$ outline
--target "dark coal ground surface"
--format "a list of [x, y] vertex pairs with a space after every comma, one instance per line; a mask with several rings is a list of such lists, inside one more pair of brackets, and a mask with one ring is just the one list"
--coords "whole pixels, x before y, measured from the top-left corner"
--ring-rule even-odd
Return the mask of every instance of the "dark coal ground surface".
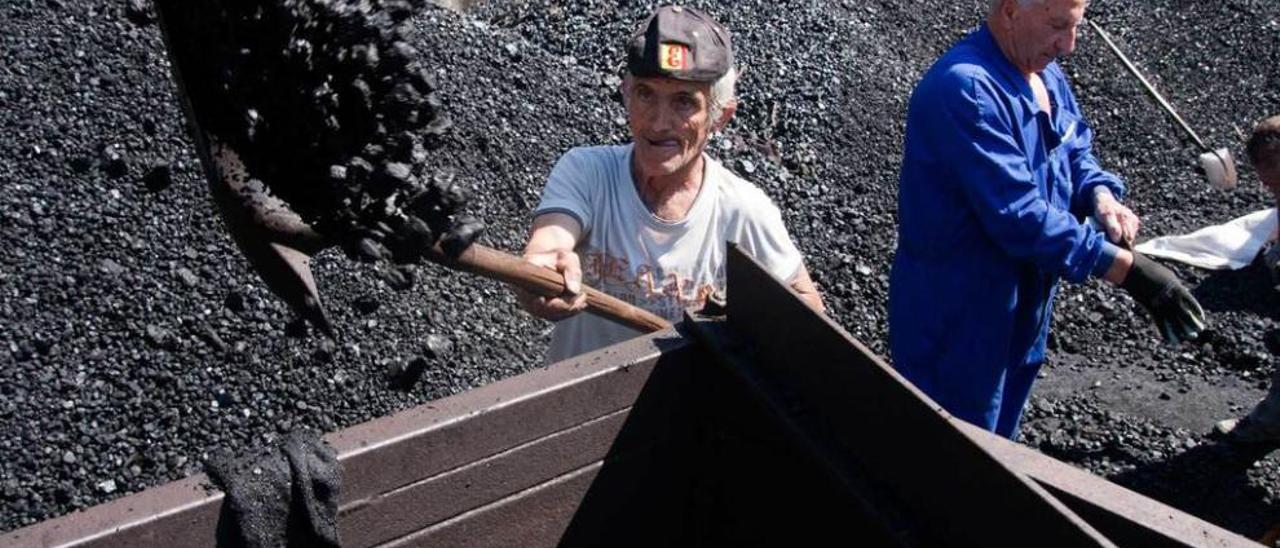
[[[329, 432], [538, 367], [550, 325], [524, 317], [501, 285], [428, 267], [408, 294], [386, 289], [372, 270], [331, 251], [316, 260], [316, 276], [341, 337], [336, 345], [299, 330], [239, 256], [212, 206], [175, 98], [157, 28], [126, 1], [11, 0], [0, 4], [0, 159], [0, 495], [0, 530], [12, 529], [186, 476], [218, 450], [245, 451], [300, 425]], [[912, 86], [933, 59], [978, 22], [984, 1], [739, 2], [693, 2], [711, 9], [734, 33], [744, 75], [739, 118], [713, 145], [716, 156], [767, 191], [781, 207], [837, 322], [885, 354], [887, 275], [894, 247], [896, 186], [906, 104]], [[1023, 442], [1254, 538], [1280, 519], [1280, 465], [1262, 449], [1234, 449], [1205, 438], [1214, 421], [1245, 412], [1262, 395], [1280, 345], [1280, 301], [1261, 269], [1212, 274], [1174, 266], [1210, 312], [1216, 328], [1202, 343], [1165, 347], [1129, 298], [1099, 282], [1066, 287], [1059, 298], [1050, 362], [1028, 416]], [[458, 124], [430, 160], [476, 192], [469, 209], [490, 224], [489, 244], [517, 251], [546, 174], [558, 156], [572, 146], [624, 141], [627, 131], [616, 93], [624, 37], [653, 3], [591, 0], [559, 3], [493, 0], [466, 17], [433, 8], [418, 18], [417, 45], [437, 68], [446, 109]], [[1091, 10], [1210, 142], [1242, 152], [1242, 136], [1254, 121], [1280, 110], [1280, 4], [1271, 1], [1101, 0]], [[1087, 30], [1066, 66], [1098, 136], [1099, 158], [1131, 183], [1130, 203], [1144, 219], [1144, 237], [1185, 232], [1268, 206], [1250, 168], [1242, 167], [1242, 189], [1227, 193], [1210, 189], [1193, 169], [1197, 152]], [[406, 392], [389, 383], [388, 373], [421, 356], [428, 365], [420, 382]]]

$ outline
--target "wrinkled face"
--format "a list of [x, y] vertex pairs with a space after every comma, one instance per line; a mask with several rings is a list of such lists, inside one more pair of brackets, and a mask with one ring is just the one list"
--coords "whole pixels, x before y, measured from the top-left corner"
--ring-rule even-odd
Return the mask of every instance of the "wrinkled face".
[[710, 84], [688, 82], [667, 78], [645, 78], [633, 77], [626, 80], [623, 91], [626, 102], [630, 129], [634, 142], [634, 167], [642, 178], [669, 176], [694, 165], [704, 149], [710, 135], [715, 128], [711, 113]]
[[1056, 59], [1068, 55], [1075, 49], [1078, 26], [1082, 23], [1088, 0], [1046, 0], [1023, 7], [1017, 0], [1006, 0], [1000, 10], [1000, 20], [1006, 27], [1009, 43], [1006, 47], [1011, 62], [1027, 74], [1041, 72]]

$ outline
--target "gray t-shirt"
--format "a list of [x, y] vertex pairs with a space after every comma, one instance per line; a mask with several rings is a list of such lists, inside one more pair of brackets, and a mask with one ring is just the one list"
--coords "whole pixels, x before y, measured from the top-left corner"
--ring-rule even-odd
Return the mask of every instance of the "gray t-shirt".
[[[677, 222], [664, 221], [651, 213], [642, 201], [634, 185], [631, 170], [632, 145], [576, 148], [563, 155], [552, 171], [534, 215], [558, 212], [577, 218], [584, 232], [576, 250], [583, 267], [584, 283], [677, 323], [687, 308], [700, 306], [712, 292], [725, 290], [726, 242], [735, 242], [777, 276], [791, 284], [801, 269], [802, 258], [783, 224], [780, 211], [761, 190], [725, 169], [720, 163], [704, 155], [705, 165], [703, 186], [685, 219]], [[633, 338], [641, 333], [585, 312], [556, 324], [546, 361], [553, 363]]]

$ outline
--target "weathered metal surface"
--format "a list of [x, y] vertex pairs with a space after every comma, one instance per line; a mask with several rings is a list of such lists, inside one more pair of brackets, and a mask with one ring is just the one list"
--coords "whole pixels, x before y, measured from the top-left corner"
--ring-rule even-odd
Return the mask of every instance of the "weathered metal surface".
[[[841, 543], [866, 547], [909, 545], [908, 537], [891, 517], [896, 504], [831, 473], [833, 468], [796, 433], [794, 423], [760, 397], [758, 389], [736, 369], [721, 366], [710, 353], [700, 349], [694, 384], [699, 390], [696, 399], [701, 428], [692, 451], [700, 461], [694, 487], [693, 513], [697, 516], [694, 546], [821, 546]], [[686, 322], [689, 331], [706, 329], [707, 325], [693, 326]]]
[[344, 509], [341, 516], [344, 542], [356, 546], [375, 545], [412, 534], [422, 529], [423, 525], [444, 522], [462, 513], [482, 507], [511, 494], [534, 488], [563, 472], [564, 468], [577, 469], [599, 463], [604, 457], [627, 417], [627, 411], [620, 411], [611, 415], [475, 462], [460, 468], [387, 493]]
[[671, 350], [689, 343], [668, 331], [499, 382], [392, 416], [365, 423], [326, 437], [338, 452], [344, 466], [344, 502], [351, 503], [407, 485], [633, 405], [646, 384], [662, 347]]
[[260, 183], [252, 184], [240, 158], [234, 151], [220, 143], [201, 128], [183, 74], [183, 65], [173, 40], [171, 22], [177, 20], [172, 15], [183, 8], [182, 2], [173, 0], [154, 2], [161, 37], [187, 125], [214, 201], [235, 243], [273, 293], [329, 337], [334, 338], [334, 331], [323, 306], [310, 267], [310, 256], [327, 245], [323, 238], [308, 226], [279, 199], [267, 193]]
[[465, 514], [384, 545], [388, 547], [504, 547], [521, 548], [541, 546], [555, 546], [564, 534], [574, 513], [578, 509], [603, 466], [600, 462], [583, 469]]
[[[324, 308], [310, 266], [310, 257], [329, 244], [279, 198], [271, 194], [261, 182], [252, 180], [238, 154], [209, 135], [205, 135], [198, 143], [208, 143], [211, 148], [209, 154], [202, 154], [201, 158], [212, 157], [213, 167], [209, 170], [218, 175], [208, 181], [214, 201], [234, 242], [272, 292], [331, 339], [335, 337], [335, 332]], [[196, 118], [188, 116], [189, 124], [195, 128]], [[178, 85], [182, 86], [181, 78], [174, 77]]]
[[[651, 446], [679, 447], [688, 445], [679, 419], [688, 415], [690, 365], [686, 360], [688, 345], [674, 345], [661, 355], [653, 355], [618, 372], [628, 378], [600, 379], [612, 384], [643, 385], [618, 400], [609, 388], [595, 382], [582, 385], [587, 390], [571, 401], [565, 398], [579, 392], [576, 386], [566, 386], [538, 397], [548, 406], [540, 412], [570, 426], [482, 458], [470, 460], [462, 467], [440, 471], [440, 466], [420, 467], [414, 475], [425, 479], [346, 505], [339, 520], [348, 534], [343, 540], [360, 546], [393, 539], [482, 506], [596, 462], [642, 453]], [[489, 416], [478, 416], [457, 425], [476, 434], [490, 434], [494, 440], [522, 439], [539, 431], [534, 412], [513, 414], [514, 422], [483, 424]], [[650, 460], [646, 472], [650, 483], [684, 482], [679, 460]], [[606, 409], [623, 406], [603, 417], [582, 419], [595, 413], [583, 413], [583, 409]], [[519, 379], [511, 379], [509, 388], [524, 390], [533, 388]], [[435, 461], [437, 456], [426, 453], [416, 455], [420, 461]], [[453, 437], [458, 443], [473, 444], [477, 441]], [[569, 364], [569, 369], [581, 369], [581, 365]]]
[[[338, 452], [345, 479], [338, 523], [346, 546], [756, 546], [850, 544], [862, 546], [1009, 545], [1244, 546], [1248, 541], [1118, 486], [953, 420], [840, 329], [806, 305], [735, 249], [730, 258], [729, 287], [752, 289], [748, 298], [731, 298], [728, 320], [694, 319], [681, 328], [700, 340], [669, 330], [326, 436]], [[212, 546], [222, 495], [197, 476], [0, 537], [1, 546]]]
[[61, 518], [44, 522], [0, 536], [0, 547], [52, 546], [117, 547], [126, 548], [212, 545], [217, 518], [223, 496], [220, 491], [208, 491], [204, 486], [206, 476], [200, 475], [158, 487]]
[[[700, 341], [737, 368], [747, 368], [771, 389], [761, 394], [803, 426], [814, 448], [831, 454], [826, 461], [844, 468], [854, 464], [893, 489], [919, 525], [929, 528], [933, 540], [954, 545], [1020, 545], [1031, 539], [1055, 539], [1055, 543], [1078, 546], [1112, 546], [1110, 541], [1033, 481], [1010, 470], [953, 426], [947, 414], [846, 332], [823, 315], [816, 314], [791, 291], [735, 246], [728, 257], [728, 324], [741, 338], [736, 348], [708, 336]], [[734, 293], [748, 287], [751, 294]]]
[[1120, 545], [1152, 547], [1257, 547], [1258, 543], [1110, 482], [1100, 477], [1062, 462], [958, 420], [956, 424], [961, 430], [1012, 469], [1030, 477]]
[[[359, 508], [379, 503], [384, 495], [408, 496], [417, 487], [431, 485], [427, 480], [519, 448], [529, 449], [534, 442], [631, 409], [645, 392], [655, 365], [664, 355], [676, 356], [691, 344], [671, 332], [661, 333], [477, 389], [325, 436], [339, 454], [344, 484], [339, 516], [360, 515]], [[199, 475], [0, 536], [0, 546], [118, 546], [139, 547], [212, 546], [222, 493], [206, 489], [207, 477]], [[468, 511], [474, 499], [463, 498], [441, 477], [435, 512], [454, 515]], [[427, 509], [384, 504], [385, 518], [402, 529], [412, 528], [419, 514], [430, 513]], [[682, 381], [670, 375], [647, 391], [654, 402], [668, 401], [663, 385], [678, 390]], [[557, 477], [569, 470], [548, 458], [549, 469], [531, 468], [526, 472], [545, 476], [524, 481], [534, 483]], [[363, 538], [363, 533], [352, 530], [353, 540]], [[611, 452], [619, 444], [617, 439], [609, 445]], [[340, 530], [350, 530], [340, 518]], [[625, 438], [635, 444], [635, 435]], [[430, 523], [419, 521], [418, 529]]]
[[[648, 546], [685, 545], [688, 514], [685, 509], [692, 471], [681, 454], [693, 426], [680, 423], [689, 413], [690, 378], [689, 344], [654, 341], [650, 346], [661, 344], [665, 352], [622, 370], [622, 374], [638, 377], [644, 382], [638, 393], [629, 394], [628, 407], [418, 483], [380, 496], [374, 504], [382, 508], [355, 508], [340, 521], [346, 528], [388, 528], [399, 537], [380, 530], [374, 535], [395, 545], [470, 546], [593, 546], [617, 544], [617, 537]], [[393, 517], [362, 523], [358, 513], [391, 513]], [[576, 418], [581, 411], [561, 406], [559, 412]], [[549, 369], [582, 366], [561, 363]], [[591, 400], [578, 405], [596, 405]]]

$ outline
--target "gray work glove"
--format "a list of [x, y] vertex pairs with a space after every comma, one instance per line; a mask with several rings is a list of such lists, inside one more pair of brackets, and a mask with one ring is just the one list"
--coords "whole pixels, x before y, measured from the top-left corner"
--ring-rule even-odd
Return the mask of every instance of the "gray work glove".
[[1165, 341], [1172, 344], [1196, 339], [1207, 326], [1204, 310], [1171, 270], [1139, 253], [1133, 253], [1134, 260], [1130, 271], [1120, 287], [1125, 290], [1148, 311], [1155, 321], [1157, 329]]

